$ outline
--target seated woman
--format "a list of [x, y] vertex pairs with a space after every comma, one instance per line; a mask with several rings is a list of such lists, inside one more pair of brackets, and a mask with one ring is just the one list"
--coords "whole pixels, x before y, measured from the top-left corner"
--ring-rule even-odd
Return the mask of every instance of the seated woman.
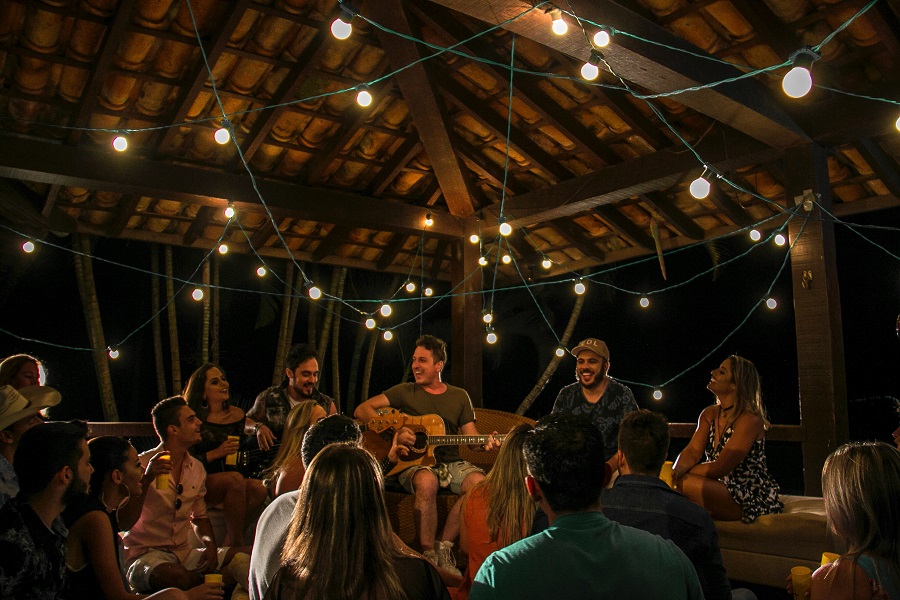
[[302, 447], [304, 436], [310, 426], [326, 416], [325, 410], [315, 400], [305, 400], [293, 407], [287, 415], [281, 443], [272, 465], [266, 470], [263, 479], [268, 481], [268, 487], [272, 492], [273, 498], [287, 492], [299, 489], [306, 470], [303, 465], [302, 454]]
[[0, 362], [0, 386], [9, 385], [16, 389], [36, 385], [40, 385], [43, 373], [43, 368], [39, 360], [32, 356], [25, 354], [18, 354], [7, 357]]
[[814, 600], [900, 599], [900, 492], [900, 451], [882, 442], [847, 443], [833, 452], [826, 461], [823, 471], [822, 484], [827, 523], [836, 536], [846, 542], [848, 551], [835, 561], [821, 567], [813, 574], [810, 598]]
[[677, 458], [673, 467], [673, 477], [679, 490], [691, 500], [707, 509], [714, 519], [751, 522], [761, 515], [782, 512], [783, 505], [779, 498], [780, 487], [769, 474], [766, 466], [764, 435], [769, 425], [761, 399], [760, 378], [754, 365], [746, 359], [732, 355], [713, 371], [707, 387], [716, 397], [716, 403], [701, 411], [696, 430], [688, 445]]
[[201, 442], [194, 447], [191, 453], [203, 463], [208, 475], [206, 481], [207, 491], [206, 500], [208, 506], [223, 505], [227, 530], [223, 546], [244, 546], [246, 521], [248, 513], [261, 506], [267, 497], [267, 491], [261, 480], [246, 478], [232, 466], [226, 464], [226, 456], [238, 452], [241, 443], [228, 437], [233, 436], [240, 440], [245, 435], [255, 435], [262, 449], [268, 449], [274, 441], [274, 437], [268, 427], [247, 418], [243, 410], [229, 403], [229, 385], [223, 371], [216, 365], [208, 363], [195, 371], [191, 376], [183, 394], [189, 406], [203, 423], [201, 430]]
[[524, 482], [527, 472], [523, 451], [524, 443], [533, 427], [526, 423], [514, 428], [507, 436], [500, 448], [495, 464], [483, 480], [477, 484], [461, 499], [460, 547], [468, 556], [468, 564], [456, 596], [457, 600], [466, 600], [475, 575], [488, 555], [529, 535], [536, 511], [536, 505], [527, 492]]
[[331, 600], [356, 600], [361, 598], [387, 600], [404, 598], [422, 600], [449, 599], [449, 595], [434, 567], [423, 559], [400, 554], [392, 540], [391, 529], [383, 494], [383, 476], [377, 461], [368, 451], [346, 444], [332, 444], [322, 449], [308, 467], [282, 554], [282, 563], [265, 595], [266, 600], [290, 600], [304, 598], [327, 598]]
[[144, 497], [144, 485], [152, 485], [157, 472], [155, 459], [144, 472], [136, 451], [127, 440], [118, 437], [104, 436], [89, 440], [90, 461], [93, 468], [88, 497], [67, 507], [62, 516], [68, 529], [66, 566], [67, 570], [66, 597], [72, 599], [132, 600], [146, 598], [154, 600], [219, 600], [223, 594], [220, 585], [203, 584], [185, 592], [172, 588], [149, 595], [133, 594], [126, 589], [119, 559], [119, 530], [129, 528], [140, 513]]

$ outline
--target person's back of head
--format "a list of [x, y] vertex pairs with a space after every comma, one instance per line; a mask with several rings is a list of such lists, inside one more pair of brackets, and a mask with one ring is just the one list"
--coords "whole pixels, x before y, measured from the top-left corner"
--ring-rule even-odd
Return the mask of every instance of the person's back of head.
[[662, 414], [643, 409], [625, 414], [620, 424], [618, 438], [618, 448], [624, 455], [631, 473], [657, 476], [666, 458], [670, 442], [670, 438], [667, 419]]
[[301, 452], [304, 466], [308, 468], [314, 459], [321, 450], [330, 444], [342, 444], [359, 445], [362, 438], [362, 431], [357, 421], [346, 416], [335, 414], [326, 417], [311, 425], [304, 435]]
[[536, 510], [536, 505], [528, 494], [523, 482], [527, 472], [523, 450], [524, 444], [533, 428], [528, 424], [521, 424], [512, 429], [507, 435], [500, 448], [495, 462], [484, 480], [476, 485], [488, 489], [489, 501], [487, 520], [491, 538], [497, 540], [503, 548], [527, 536], [531, 528]]
[[583, 415], [563, 414], [558, 413], [542, 418], [533, 431], [529, 433], [524, 445], [524, 453], [529, 475], [536, 480], [547, 503], [556, 512], [571, 512], [588, 510], [598, 504], [600, 494], [606, 482], [606, 467], [604, 457], [604, 445], [602, 433], [594, 426], [589, 418]]
[[50, 422], [38, 427], [33, 427], [24, 433], [17, 447], [14, 459], [14, 467], [19, 483], [19, 497], [27, 501], [32, 497], [46, 489], [58, 472], [67, 466], [78, 477], [78, 464], [83, 455], [82, 443], [87, 437], [88, 427], [84, 421], [69, 421], [67, 422]]
[[125, 463], [128, 458], [129, 451], [132, 447], [129, 441], [121, 437], [111, 436], [100, 436], [88, 440], [88, 446], [90, 453], [90, 462], [93, 469], [90, 480], [89, 494], [94, 497], [100, 497], [103, 492], [103, 485], [106, 478], [115, 470], [124, 471]]
[[151, 415], [154, 428], [160, 440], [165, 441], [167, 437], [167, 430], [170, 425], [180, 426], [180, 414], [181, 408], [187, 406], [185, 399], [180, 396], [174, 396], [160, 401], [151, 409]]

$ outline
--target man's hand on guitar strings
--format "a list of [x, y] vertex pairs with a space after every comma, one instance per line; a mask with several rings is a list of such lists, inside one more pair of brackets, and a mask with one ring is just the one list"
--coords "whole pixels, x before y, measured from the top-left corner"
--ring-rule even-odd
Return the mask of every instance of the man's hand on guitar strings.
[[395, 433], [391, 449], [387, 457], [393, 462], [397, 462], [408, 455], [409, 449], [413, 447], [416, 440], [415, 435], [412, 430], [407, 427], [402, 427]]
[[489, 437], [487, 442], [483, 445], [483, 449], [486, 453], [497, 449], [501, 446], [501, 441], [496, 437], [500, 434], [495, 430]]

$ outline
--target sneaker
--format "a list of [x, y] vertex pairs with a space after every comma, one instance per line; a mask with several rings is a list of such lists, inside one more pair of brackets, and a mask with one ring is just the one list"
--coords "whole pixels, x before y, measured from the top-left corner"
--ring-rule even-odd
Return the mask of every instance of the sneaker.
[[439, 541], [436, 548], [437, 562], [438, 567], [454, 575], [461, 576], [461, 572], [456, 567], [456, 560], [452, 550], [454, 543], [450, 541]]

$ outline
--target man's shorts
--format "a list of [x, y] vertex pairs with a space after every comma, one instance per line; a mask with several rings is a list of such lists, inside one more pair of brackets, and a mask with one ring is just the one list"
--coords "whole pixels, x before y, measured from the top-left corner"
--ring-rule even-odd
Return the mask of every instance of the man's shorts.
[[[129, 583], [138, 593], [147, 593], [152, 592], [149, 581], [152, 571], [160, 564], [179, 563], [190, 571], [198, 571], [201, 567], [200, 562], [203, 556], [203, 549], [195, 548], [190, 548], [182, 561], [175, 553], [162, 549], [154, 548], [137, 557], [127, 565], [126, 576]], [[223, 564], [230, 547], [218, 547], [217, 552], [217, 562], [216, 571], [221, 570]]]
[[461, 460], [448, 463], [438, 463], [432, 466], [417, 465], [406, 469], [397, 475], [397, 482], [409, 493], [414, 494], [413, 479], [415, 473], [423, 469], [430, 470], [438, 479], [441, 487], [448, 488], [457, 495], [461, 494], [461, 486], [467, 476], [473, 473], [485, 473], [482, 469], [466, 461]]

